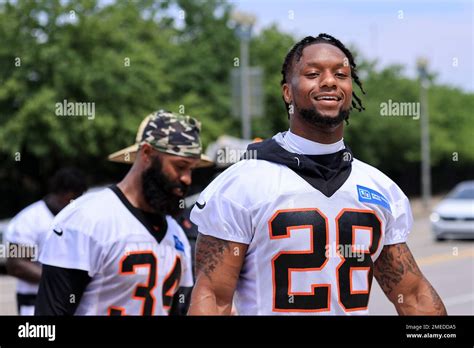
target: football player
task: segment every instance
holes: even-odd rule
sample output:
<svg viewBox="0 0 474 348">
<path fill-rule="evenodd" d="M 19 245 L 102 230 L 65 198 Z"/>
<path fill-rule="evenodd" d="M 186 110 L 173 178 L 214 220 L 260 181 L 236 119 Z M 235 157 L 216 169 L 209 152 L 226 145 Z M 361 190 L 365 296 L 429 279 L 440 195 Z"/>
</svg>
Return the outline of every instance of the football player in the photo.
<svg viewBox="0 0 474 348">
<path fill-rule="evenodd" d="M 192 212 L 191 219 L 198 227 L 200 233 L 196 248 L 196 283 L 191 300 L 190 314 L 230 314 L 233 298 L 240 314 L 289 314 L 356 315 L 367 314 L 373 275 L 400 314 L 447 314 L 439 296 L 420 271 L 406 243 L 412 224 L 412 215 L 408 199 L 397 185 L 377 169 L 354 158 L 351 151 L 343 140 L 344 122 L 348 120 L 352 108 L 363 109 L 360 98 L 353 92 L 353 81 L 363 90 L 352 54 L 340 41 L 325 33 L 315 37 L 305 37 L 288 52 L 282 68 L 282 92 L 290 122 L 290 129 L 260 143 L 249 145 L 246 158 L 231 167 L 218 177 L 203 191 Z"/>
<path fill-rule="evenodd" d="M 182 230 L 172 216 L 183 210 L 183 199 L 191 182 L 191 172 L 197 166 L 210 164 L 201 156 L 200 125 L 194 118 L 161 110 L 146 117 L 140 125 L 135 144 L 109 156 L 112 161 L 133 162 L 133 166 L 121 182 L 99 192 L 86 195 L 76 201 L 57 216 L 40 255 L 40 260 L 44 266 L 35 313 L 41 315 L 168 315 L 183 298 L 175 295 L 180 288 L 190 288 L 193 284 L 189 244 Z"/>
<path fill-rule="evenodd" d="M 28 206 L 21 211 L 12 219 L 7 228 L 5 239 L 9 244 L 9 248 L 15 247 L 26 254 L 7 258 L 6 267 L 8 274 L 19 279 L 16 286 L 17 296 L 17 306 L 19 315 L 33 315 L 38 288 L 42 270 L 41 265 L 37 260 L 41 246 L 41 242 L 48 231 L 54 217 L 72 200 L 80 196 L 87 188 L 85 177 L 82 172 L 74 168 L 62 168 L 55 173 L 49 182 L 49 193 L 42 199 Z M 20 257 L 18 256 L 32 256 L 30 257 Z"/>
</svg>

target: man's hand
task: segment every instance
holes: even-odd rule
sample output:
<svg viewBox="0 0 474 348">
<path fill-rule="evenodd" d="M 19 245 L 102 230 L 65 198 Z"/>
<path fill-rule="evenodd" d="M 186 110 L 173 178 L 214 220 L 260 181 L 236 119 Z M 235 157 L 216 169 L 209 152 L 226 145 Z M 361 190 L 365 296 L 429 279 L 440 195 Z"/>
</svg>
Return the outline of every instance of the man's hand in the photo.
<svg viewBox="0 0 474 348">
<path fill-rule="evenodd" d="M 417 265 L 406 243 L 401 244 L 389 245 L 384 247 L 379 257 L 375 262 L 374 275 L 382 289 L 389 299 L 395 306 L 399 315 L 447 315 L 445 307 L 437 292 L 423 275 Z"/>
<path fill-rule="evenodd" d="M 199 234 L 196 245 L 196 284 L 192 293 L 189 315 L 231 315 L 232 303 L 234 293 L 248 246 L 244 244 L 232 242 L 205 235 Z"/>
</svg>

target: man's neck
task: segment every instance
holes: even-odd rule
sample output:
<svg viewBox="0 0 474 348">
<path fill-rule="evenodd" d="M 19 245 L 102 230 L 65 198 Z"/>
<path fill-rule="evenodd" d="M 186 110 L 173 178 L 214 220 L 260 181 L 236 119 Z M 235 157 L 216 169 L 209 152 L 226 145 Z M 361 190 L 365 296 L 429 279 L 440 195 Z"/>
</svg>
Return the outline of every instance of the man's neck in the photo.
<svg viewBox="0 0 474 348">
<path fill-rule="evenodd" d="M 295 134 L 290 130 L 286 132 L 282 140 L 285 144 L 285 148 L 290 151 L 294 153 L 302 154 L 307 155 L 322 155 L 335 153 L 345 148 L 343 139 L 331 144 L 324 144 L 310 140 Z"/>
<path fill-rule="evenodd" d="M 53 215 L 57 215 L 62 209 L 64 205 L 61 201 L 58 195 L 50 193 L 51 194 L 46 195 L 44 199 L 45 202 L 49 210 L 50 210 Z"/>
<path fill-rule="evenodd" d="M 290 129 L 292 133 L 312 141 L 323 144 L 332 144 L 337 142 L 341 140 L 343 136 L 344 122 L 342 122 L 338 125 L 334 127 L 317 126 L 305 121 L 300 117 L 295 115 L 291 117 L 290 124 Z"/>
<path fill-rule="evenodd" d="M 152 208 L 147 204 L 143 196 L 142 191 L 142 180 L 141 176 L 137 170 L 132 167 L 125 177 L 116 185 L 122 192 L 130 203 L 134 207 L 147 212 L 154 212 Z"/>
</svg>

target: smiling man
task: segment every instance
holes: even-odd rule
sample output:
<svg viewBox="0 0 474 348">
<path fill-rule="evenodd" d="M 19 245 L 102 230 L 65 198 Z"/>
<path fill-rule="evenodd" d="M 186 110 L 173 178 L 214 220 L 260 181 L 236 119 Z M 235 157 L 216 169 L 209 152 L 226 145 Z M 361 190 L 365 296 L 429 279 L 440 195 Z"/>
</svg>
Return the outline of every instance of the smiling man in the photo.
<svg viewBox="0 0 474 348">
<path fill-rule="evenodd" d="M 412 224 L 412 215 L 408 199 L 394 182 L 378 170 L 354 158 L 349 148 L 343 141 L 344 124 L 353 108 L 363 111 L 361 100 L 353 91 L 353 81 L 363 90 L 352 54 L 340 41 L 327 34 L 321 34 L 317 37 L 306 37 L 289 51 L 282 68 L 282 92 L 290 120 L 290 129 L 263 142 L 249 146 L 248 150 L 257 153 L 257 159 L 242 160 L 228 169 L 209 185 L 201 195 L 190 217 L 199 229 L 196 262 L 197 278 L 191 301 L 190 314 L 230 314 L 233 300 L 240 314 L 367 314 L 373 275 L 400 314 L 447 314 L 437 293 L 421 273 L 406 243 Z"/>
<path fill-rule="evenodd" d="M 194 118 L 160 110 L 146 117 L 140 125 L 135 144 L 109 156 L 112 161 L 133 163 L 132 167 L 121 182 L 99 192 L 86 195 L 64 209 L 55 219 L 39 259 L 44 264 L 36 307 L 36 315 L 159 315 L 176 314 L 180 298 L 176 294 L 179 290 L 185 296 L 185 289 L 193 285 L 189 243 L 182 229 L 172 217 L 184 209 L 183 199 L 191 182 L 191 172 L 195 167 L 212 164 L 201 155 L 200 124 Z"/>
</svg>

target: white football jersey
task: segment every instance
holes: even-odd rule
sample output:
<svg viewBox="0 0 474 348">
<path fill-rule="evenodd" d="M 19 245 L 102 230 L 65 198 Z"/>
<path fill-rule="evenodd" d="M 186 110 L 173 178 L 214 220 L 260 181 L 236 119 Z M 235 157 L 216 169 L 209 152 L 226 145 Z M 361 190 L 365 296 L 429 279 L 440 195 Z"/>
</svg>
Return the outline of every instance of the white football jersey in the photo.
<svg viewBox="0 0 474 348">
<path fill-rule="evenodd" d="M 34 257 L 38 259 L 41 242 L 49 230 L 54 217 L 53 213 L 49 209 L 44 201 L 40 200 L 28 206 L 21 211 L 12 219 L 7 228 L 5 236 L 5 240 L 9 243 L 32 247 L 35 253 Z M 22 294 L 37 294 L 39 285 L 19 279 L 17 281 L 17 293 Z"/>
<path fill-rule="evenodd" d="M 374 167 L 354 159 L 349 176 L 338 190 L 329 197 L 323 194 L 287 166 L 265 160 L 252 159 L 241 161 L 230 167 L 214 180 L 202 193 L 191 214 L 191 219 L 198 227 L 200 233 L 222 239 L 249 245 L 238 283 L 234 299 L 239 315 L 302 314 L 341 315 L 368 314 L 368 305 L 373 272 L 373 264 L 385 245 L 406 242 L 412 223 L 412 215 L 408 199 L 394 182 Z M 280 134 L 274 138 L 280 146 L 284 147 Z"/>
<path fill-rule="evenodd" d="M 167 230 L 160 242 L 152 235 L 143 220 L 138 209 L 134 208 L 117 188 L 108 188 L 98 192 L 85 195 L 75 201 L 58 214 L 54 221 L 52 230 L 49 232 L 40 256 L 40 261 L 44 264 L 65 268 L 84 270 L 92 278 L 85 290 L 75 314 L 80 315 L 167 315 L 174 295 L 179 287 L 189 287 L 193 285 L 191 264 L 190 245 L 182 229 L 173 218 L 166 216 Z"/>
</svg>

